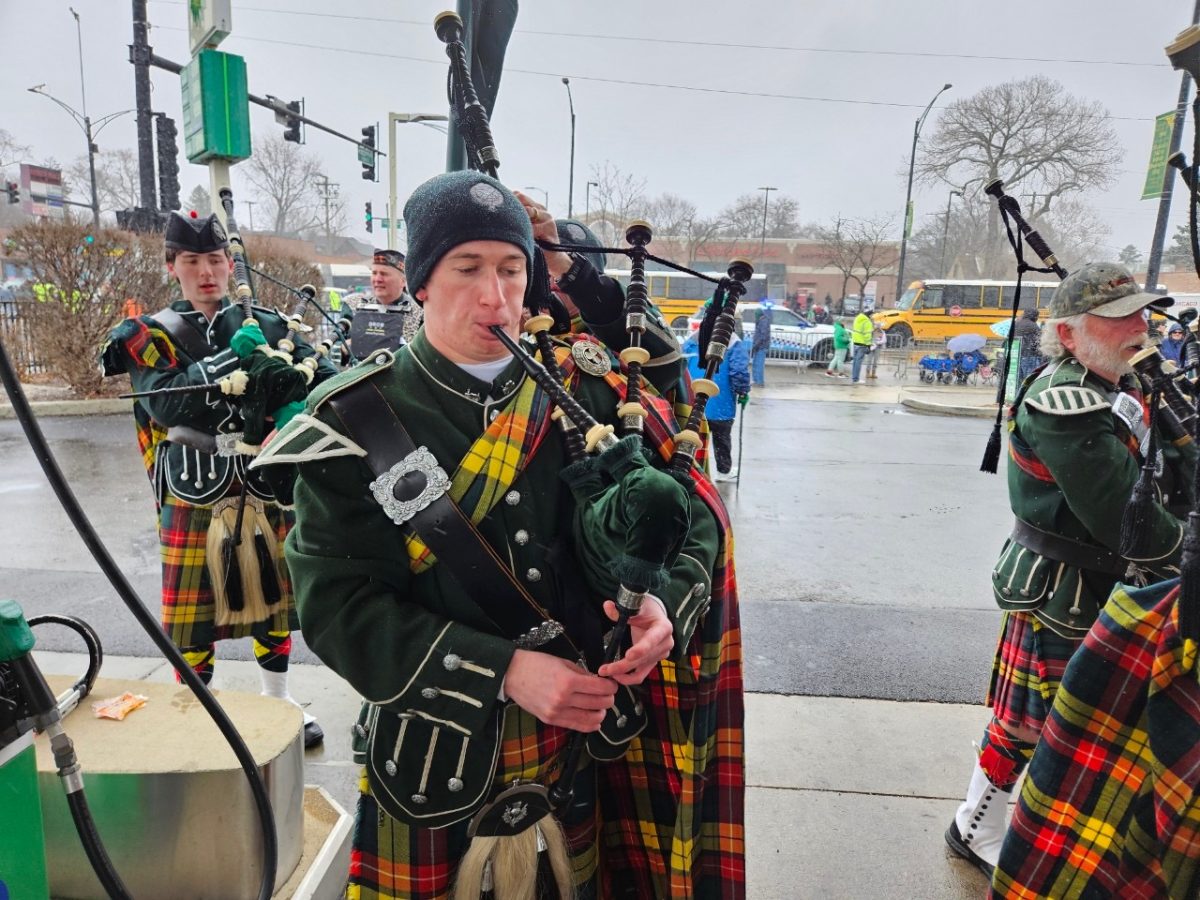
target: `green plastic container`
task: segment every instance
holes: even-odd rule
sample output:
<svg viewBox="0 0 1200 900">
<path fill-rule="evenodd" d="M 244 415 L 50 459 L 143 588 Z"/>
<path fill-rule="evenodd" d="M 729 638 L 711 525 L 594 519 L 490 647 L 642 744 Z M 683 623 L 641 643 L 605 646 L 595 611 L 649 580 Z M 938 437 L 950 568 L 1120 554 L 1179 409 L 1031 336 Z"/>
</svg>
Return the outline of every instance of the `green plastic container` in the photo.
<svg viewBox="0 0 1200 900">
<path fill-rule="evenodd" d="M 31 731 L 0 750 L 0 808 L 3 812 L 4 827 L 0 829 L 0 900 L 16 900 L 49 898 L 49 891 L 46 871 L 42 813 L 39 798 L 37 764 Z"/>
</svg>

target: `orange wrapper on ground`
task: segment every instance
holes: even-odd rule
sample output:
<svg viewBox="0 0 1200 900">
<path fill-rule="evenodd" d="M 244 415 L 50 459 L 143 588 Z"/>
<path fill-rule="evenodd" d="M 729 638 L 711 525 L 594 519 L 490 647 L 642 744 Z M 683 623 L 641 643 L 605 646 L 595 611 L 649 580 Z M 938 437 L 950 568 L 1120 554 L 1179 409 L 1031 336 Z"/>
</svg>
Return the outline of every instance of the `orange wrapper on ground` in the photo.
<svg viewBox="0 0 1200 900">
<path fill-rule="evenodd" d="M 128 714 L 141 707 L 147 702 L 148 698 L 141 695 L 136 695 L 130 692 L 126 692 L 122 695 L 93 703 L 92 707 L 94 714 L 97 718 L 107 718 L 119 721 L 124 719 Z"/>
</svg>

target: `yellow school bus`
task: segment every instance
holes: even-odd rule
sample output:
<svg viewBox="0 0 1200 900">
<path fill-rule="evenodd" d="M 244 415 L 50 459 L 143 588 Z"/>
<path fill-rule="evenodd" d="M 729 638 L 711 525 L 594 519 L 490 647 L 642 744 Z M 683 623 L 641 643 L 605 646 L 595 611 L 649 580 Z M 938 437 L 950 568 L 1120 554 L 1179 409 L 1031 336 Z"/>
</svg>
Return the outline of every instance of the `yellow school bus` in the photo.
<svg viewBox="0 0 1200 900">
<path fill-rule="evenodd" d="M 687 273 L 669 271 L 649 271 L 645 272 L 649 299 L 659 310 L 668 326 L 679 329 L 687 327 L 688 318 L 713 296 L 715 284 Z M 767 284 L 765 274 L 755 274 L 751 278 L 742 302 L 760 302 L 767 299 Z M 620 269 L 606 269 L 605 274 L 618 280 L 624 289 L 628 288 L 629 271 Z M 707 272 L 703 274 L 716 278 L 723 277 L 726 273 Z"/>
<path fill-rule="evenodd" d="M 876 312 L 872 319 L 894 342 L 905 343 L 910 340 L 939 340 L 967 333 L 990 335 L 993 323 L 1009 318 L 1016 281 L 964 280 L 928 280 L 913 282 L 899 299 L 896 308 Z M 1058 281 L 1046 282 L 1023 280 L 1019 309 L 1048 307 Z"/>
</svg>

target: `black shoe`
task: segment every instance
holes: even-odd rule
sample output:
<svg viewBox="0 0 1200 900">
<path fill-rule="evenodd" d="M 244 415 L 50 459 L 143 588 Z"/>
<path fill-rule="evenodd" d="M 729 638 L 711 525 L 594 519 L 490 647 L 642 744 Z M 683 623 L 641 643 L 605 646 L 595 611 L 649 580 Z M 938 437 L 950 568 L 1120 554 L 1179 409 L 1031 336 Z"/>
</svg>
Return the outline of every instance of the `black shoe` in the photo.
<svg viewBox="0 0 1200 900">
<path fill-rule="evenodd" d="M 323 730 L 316 721 L 312 721 L 305 724 L 303 730 L 304 746 L 305 750 L 310 749 L 323 743 L 324 735 Z"/>
<path fill-rule="evenodd" d="M 994 867 L 980 857 L 964 842 L 956 822 L 952 821 L 945 833 L 945 840 L 947 844 L 954 853 L 975 866 L 988 877 L 989 883 L 993 877 Z"/>
</svg>

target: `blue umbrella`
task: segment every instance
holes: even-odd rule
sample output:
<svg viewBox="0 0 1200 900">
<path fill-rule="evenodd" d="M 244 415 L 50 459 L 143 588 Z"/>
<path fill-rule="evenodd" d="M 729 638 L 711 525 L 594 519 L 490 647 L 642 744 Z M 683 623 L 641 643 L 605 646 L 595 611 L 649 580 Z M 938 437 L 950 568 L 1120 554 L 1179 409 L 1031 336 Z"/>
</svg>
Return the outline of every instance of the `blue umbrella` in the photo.
<svg viewBox="0 0 1200 900">
<path fill-rule="evenodd" d="M 985 336 L 976 334 L 963 334 L 955 337 L 948 341 L 947 346 L 947 350 L 951 353 L 970 353 L 980 349 L 986 345 L 987 340 Z"/>
<path fill-rule="evenodd" d="M 1010 318 L 1006 318 L 996 322 L 990 326 L 990 331 L 1003 338 L 1007 337 L 1011 328 L 1012 323 Z"/>
</svg>

